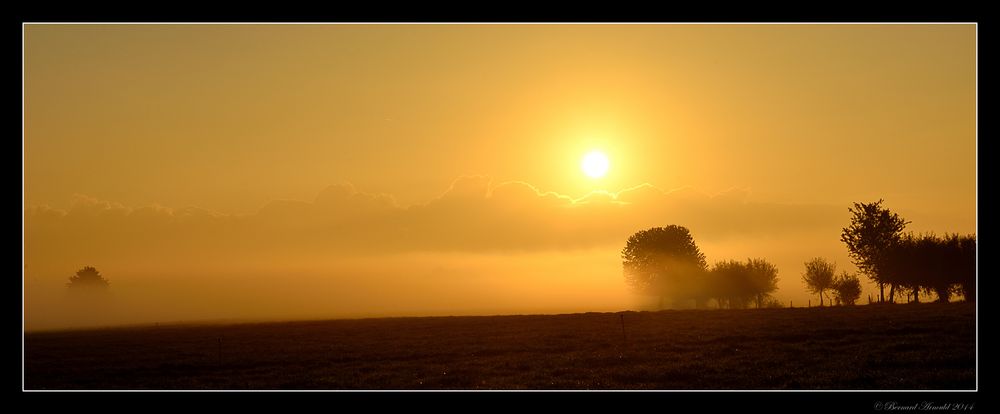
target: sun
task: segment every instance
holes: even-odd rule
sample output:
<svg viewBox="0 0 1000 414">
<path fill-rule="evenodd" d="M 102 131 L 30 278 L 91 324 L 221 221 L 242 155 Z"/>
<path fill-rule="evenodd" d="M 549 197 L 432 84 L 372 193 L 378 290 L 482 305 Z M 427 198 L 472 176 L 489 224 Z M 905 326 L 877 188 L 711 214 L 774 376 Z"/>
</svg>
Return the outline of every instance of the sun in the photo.
<svg viewBox="0 0 1000 414">
<path fill-rule="evenodd" d="M 581 168 L 587 176 L 595 179 L 603 177 L 607 174 L 610 164 L 608 158 L 603 152 L 594 150 L 588 153 L 583 158 L 581 164 Z"/>
</svg>

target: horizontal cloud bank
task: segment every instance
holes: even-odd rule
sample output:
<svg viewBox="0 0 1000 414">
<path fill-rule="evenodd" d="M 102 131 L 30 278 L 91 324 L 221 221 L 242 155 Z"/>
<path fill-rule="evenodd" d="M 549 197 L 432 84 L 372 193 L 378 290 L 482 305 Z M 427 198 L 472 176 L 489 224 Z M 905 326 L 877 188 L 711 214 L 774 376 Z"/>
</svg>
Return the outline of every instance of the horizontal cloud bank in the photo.
<svg viewBox="0 0 1000 414">
<path fill-rule="evenodd" d="M 838 234 L 849 219 L 847 207 L 749 203 L 746 191 L 734 190 L 711 196 L 689 188 L 665 191 L 647 183 L 614 193 L 598 191 L 576 199 L 519 182 L 494 183 L 486 176 L 459 177 L 442 195 L 424 204 L 400 207 L 390 195 L 365 193 L 348 184 L 327 187 L 311 202 L 279 199 L 248 215 L 229 215 L 198 208 L 132 207 L 79 195 L 67 211 L 34 205 L 25 211 L 25 317 L 29 329 L 89 325 L 220 318 L 299 318 L 377 315 L 461 314 L 536 312 L 571 312 L 636 308 L 622 279 L 619 252 L 628 236 L 643 228 L 676 224 L 688 227 L 711 262 L 730 258 L 766 257 L 780 267 L 781 295 L 798 292 L 795 301 L 807 300 L 797 276 L 803 261 L 813 256 L 843 253 Z M 118 305 L 103 316 L 67 303 L 65 283 L 70 274 L 91 264 L 108 276 Z"/>
<path fill-rule="evenodd" d="M 285 200 L 272 201 L 252 215 L 228 215 L 197 208 L 174 209 L 161 206 L 131 207 L 79 195 L 68 212 L 41 206 L 29 207 L 25 219 L 27 257 L 40 260 L 71 256 L 105 256 L 113 251 L 123 255 L 163 256 L 228 257 L 233 254 L 369 254 L 430 251 L 449 252 L 476 251 L 496 252 L 586 248 L 620 242 L 639 229 L 676 223 L 690 228 L 697 240 L 718 240 L 733 236 L 755 235 L 768 237 L 800 232 L 826 231 L 835 239 L 847 218 L 846 207 L 754 203 L 746 201 L 747 192 L 734 190 L 710 196 L 689 188 L 666 191 L 645 183 L 616 193 L 596 191 L 578 199 L 538 189 L 525 182 L 505 182 L 493 185 L 489 177 L 469 176 L 459 178 L 439 197 L 425 204 L 400 207 L 390 195 L 360 192 L 348 183 L 325 188 L 312 202 Z"/>
</svg>

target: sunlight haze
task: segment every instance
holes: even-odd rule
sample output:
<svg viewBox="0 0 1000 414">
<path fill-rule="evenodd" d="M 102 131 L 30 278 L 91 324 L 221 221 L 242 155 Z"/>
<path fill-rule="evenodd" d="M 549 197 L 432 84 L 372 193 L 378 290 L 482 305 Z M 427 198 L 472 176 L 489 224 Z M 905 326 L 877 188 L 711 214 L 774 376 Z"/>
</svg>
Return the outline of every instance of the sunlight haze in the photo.
<svg viewBox="0 0 1000 414">
<path fill-rule="evenodd" d="M 779 268 L 777 300 L 800 307 L 818 300 L 803 284 L 804 262 L 819 255 L 855 272 L 840 237 L 853 203 L 882 200 L 917 232 L 976 234 L 976 26 L 967 24 L 834 25 L 544 24 L 173 25 L 27 25 L 24 30 L 24 279 L 26 328 L 231 319 L 258 320 L 381 316 L 558 313 L 656 309 L 656 300 L 631 292 L 623 279 L 621 252 L 628 237 L 639 230 L 674 224 L 687 227 L 709 262 L 764 257 Z M 84 316 L 66 300 L 67 279 L 84 266 L 95 266 L 110 282 L 109 308 Z M 865 277 L 861 303 L 878 290 Z"/>
</svg>

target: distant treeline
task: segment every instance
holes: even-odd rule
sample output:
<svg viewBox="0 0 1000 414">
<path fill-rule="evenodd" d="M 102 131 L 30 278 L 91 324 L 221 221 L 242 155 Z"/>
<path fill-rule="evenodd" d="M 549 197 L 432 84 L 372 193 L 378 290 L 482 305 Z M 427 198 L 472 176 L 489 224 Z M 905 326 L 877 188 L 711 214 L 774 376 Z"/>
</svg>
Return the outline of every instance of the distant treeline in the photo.
<svg viewBox="0 0 1000 414">
<path fill-rule="evenodd" d="M 625 281 L 638 292 L 659 297 L 661 308 L 667 299 L 676 307 L 707 307 L 712 300 L 718 308 L 781 307 L 781 303 L 771 296 L 777 289 L 777 268 L 765 259 L 753 258 L 742 261 L 729 260 L 717 262 L 710 268 L 687 228 L 675 225 L 640 230 L 630 237 L 621 253 Z M 948 301 L 953 294 L 961 294 L 968 301 L 975 300 L 976 244 L 974 235 L 947 234 L 941 238 L 932 234 L 916 235 L 902 232 L 908 222 L 881 206 L 880 201 L 872 203 L 856 203 L 849 210 L 853 215 L 849 226 L 843 229 L 841 239 L 847 246 L 851 258 L 860 271 L 879 286 L 879 302 L 885 302 L 885 285 L 890 287 L 888 302 L 893 302 L 897 288 L 912 294 L 913 301 L 919 301 L 919 292 L 935 293 L 940 301 Z M 831 304 L 852 305 L 861 297 L 862 287 L 857 275 L 844 271 L 838 277 L 835 264 L 818 257 L 805 263 L 804 281 L 809 291 L 820 295 L 819 306 L 825 304 L 824 295 Z"/>
<path fill-rule="evenodd" d="M 856 203 L 848 210 L 852 213 L 851 224 L 843 230 L 841 237 L 857 267 L 879 286 L 879 302 L 886 302 L 884 287 L 889 286 L 888 303 L 894 303 L 896 289 L 905 289 L 914 301 L 919 301 L 919 292 L 936 293 L 939 301 L 947 302 L 953 294 L 960 294 L 968 301 L 975 301 L 976 259 L 976 235 L 945 234 L 941 237 L 931 234 L 902 233 L 909 222 L 882 206 L 883 199 L 872 203 Z"/>
<path fill-rule="evenodd" d="M 824 295 L 832 292 L 831 304 L 835 303 L 839 305 L 853 305 L 860 297 L 862 291 L 860 280 L 855 274 L 843 271 L 840 276 L 836 276 L 836 263 L 829 262 L 822 258 L 818 257 L 804 264 L 806 269 L 803 278 L 808 290 L 813 293 L 819 294 L 819 305 L 824 306 Z"/>
<path fill-rule="evenodd" d="M 731 260 L 719 262 L 709 269 L 704 255 L 696 245 L 687 228 L 675 225 L 663 226 L 640 231 L 631 236 L 622 252 L 623 264 L 626 282 L 639 292 L 659 297 L 661 308 L 665 299 L 672 301 L 674 306 L 683 307 L 692 304 L 699 308 L 707 307 L 709 301 L 714 301 L 718 307 L 745 308 L 751 305 L 758 307 L 772 307 L 781 305 L 770 296 L 777 288 L 777 267 L 763 259 Z"/>
<path fill-rule="evenodd" d="M 976 240 L 974 235 L 961 236 L 957 234 L 949 234 L 939 237 L 932 234 L 916 235 L 911 233 L 903 235 L 897 243 L 888 252 L 886 260 L 886 270 L 881 280 L 890 285 L 889 302 L 893 301 L 896 287 L 907 290 L 912 296 L 912 301 L 919 301 L 919 295 L 921 291 L 927 294 L 933 293 L 937 295 L 938 301 L 947 302 L 953 294 L 961 294 L 967 301 L 973 301 L 975 296 L 976 254 Z"/>
</svg>

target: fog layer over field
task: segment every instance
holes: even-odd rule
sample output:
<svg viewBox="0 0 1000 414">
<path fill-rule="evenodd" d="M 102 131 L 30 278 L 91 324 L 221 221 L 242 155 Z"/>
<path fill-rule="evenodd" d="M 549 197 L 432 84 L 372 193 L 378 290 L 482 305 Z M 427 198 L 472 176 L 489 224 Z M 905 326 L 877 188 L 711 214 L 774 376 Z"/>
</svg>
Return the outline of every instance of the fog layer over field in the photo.
<svg viewBox="0 0 1000 414">
<path fill-rule="evenodd" d="M 615 193 L 595 192 L 577 199 L 537 189 L 525 182 L 492 183 L 488 177 L 461 177 L 442 195 L 425 204 L 401 207 L 388 195 L 363 193 L 346 184 L 328 187 L 313 201 L 275 200 L 251 215 L 229 215 L 196 208 L 176 209 L 160 206 L 129 207 L 80 195 L 68 211 L 36 206 L 26 212 L 25 322 L 30 330 L 71 326 L 228 319 L 260 319 L 575 312 L 654 308 L 656 299 L 632 295 L 623 280 L 619 253 L 628 235 L 640 229 L 669 224 L 686 225 L 711 263 L 726 259 L 765 258 L 779 266 L 779 299 L 801 306 L 809 299 L 800 280 L 804 260 L 822 255 L 853 271 L 838 234 L 849 218 L 846 206 L 764 204 L 745 201 L 745 193 L 735 190 L 710 196 L 689 188 L 667 191 L 646 184 Z M 85 265 L 95 265 L 112 284 L 107 297 L 74 299 L 65 286 L 69 276 Z M 972 231 L 973 224 L 902 210 L 917 228 Z"/>
</svg>

